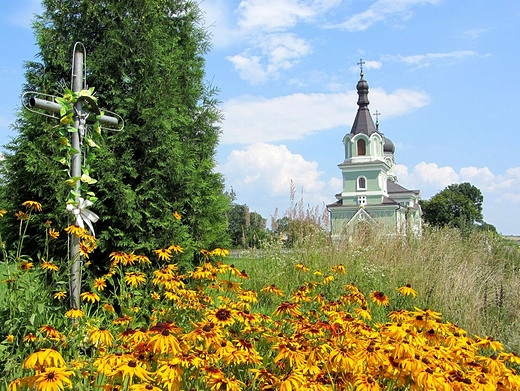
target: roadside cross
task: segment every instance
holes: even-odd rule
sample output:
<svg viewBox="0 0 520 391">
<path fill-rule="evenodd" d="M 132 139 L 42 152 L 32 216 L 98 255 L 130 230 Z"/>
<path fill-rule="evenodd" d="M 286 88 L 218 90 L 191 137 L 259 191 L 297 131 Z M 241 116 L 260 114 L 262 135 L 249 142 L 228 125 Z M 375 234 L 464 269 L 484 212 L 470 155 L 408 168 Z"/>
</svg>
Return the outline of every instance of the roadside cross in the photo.
<svg viewBox="0 0 520 391">
<path fill-rule="evenodd" d="M 102 115 L 95 100 L 89 96 L 80 96 L 74 105 L 74 112 L 73 117 L 75 132 L 70 132 L 70 143 L 75 153 L 71 153 L 70 164 L 71 169 L 70 173 L 72 178 L 82 177 L 81 161 L 83 141 L 87 127 L 87 123 L 97 121 L 107 129 L 119 132 L 124 127 L 116 128 L 122 118 L 113 112 L 114 116 Z M 70 293 L 70 306 L 75 309 L 80 307 L 82 257 L 80 250 L 79 237 L 70 234 L 71 245 L 69 253 L 72 265 L 69 283 Z M 22 101 L 25 107 L 29 110 L 42 115 L 58 119 L 62 106 L 56 102 L 56 96 L 29 91 L 23 94 Z M 86 51 L 84 45 L 78 42 L 74 46 L 72 64 L 72 92 L 77 93 L 88 89 L 86 82 L 86 67 L 85 63 Z M 94 234 L 92 223 L 97 222 L 98 216 L 86 209 L 93 203 L 75 195 L 75 205 L 67 204 L 67 210 L 74 214 L 76 226 L 78 221 L 86 223 L 93 236 Z M 75 190 L 78 195 L 80 182 L 77 181 Z M 84 106 L 89 106 L 88 112 Z M 35 109 L 43 110 L 44 112 L 33 110 Z M 42 95 L 45 99 L 37 98 Z M 27 94 L 30 98 L 26 99 Z"/>
</svg>

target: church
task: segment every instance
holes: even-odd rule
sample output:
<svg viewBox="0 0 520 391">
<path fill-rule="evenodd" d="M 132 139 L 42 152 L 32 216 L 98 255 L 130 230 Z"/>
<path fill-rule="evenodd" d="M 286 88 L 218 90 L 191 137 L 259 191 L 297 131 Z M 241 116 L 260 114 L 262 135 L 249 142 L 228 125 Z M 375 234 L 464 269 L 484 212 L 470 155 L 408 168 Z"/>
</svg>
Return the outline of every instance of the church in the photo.
<svg viewBox="0 0 520 391">
<path fill-rule="evenodd" d="M 361 61 L 361 68 L 360 79 L 357 84 L 358 102 L 358 110 L 350 132 L 343 137 L 345 160 L 337 166 L 341 169 L 343 186 L 342 192 L 336 195 L 337 202 L 327 205 L 330 215 L 332 239 L 338 239 L 351 236 L 361 227 L 391 235 L 420 235 L 422 230 L 421 209 L 419 204 L 420 194 L 419 190 L 409 190 L 399 185 L 394 170 L 395 161 L 394 157 L 395 147 L 391 140 L 379 131 L 379 120 L 374 124 L 369 108 L 369 87 L 364 75 Z"/>
</svg>

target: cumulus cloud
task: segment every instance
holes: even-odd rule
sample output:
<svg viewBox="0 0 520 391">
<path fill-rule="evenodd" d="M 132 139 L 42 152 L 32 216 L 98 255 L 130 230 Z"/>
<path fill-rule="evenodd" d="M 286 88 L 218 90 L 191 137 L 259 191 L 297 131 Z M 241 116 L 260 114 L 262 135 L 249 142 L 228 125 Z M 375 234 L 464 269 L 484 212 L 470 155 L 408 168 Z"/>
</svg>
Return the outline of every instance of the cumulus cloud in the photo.
<svg viewBox="0 0 520 391">
<path fill-rule="evenodd" d="M 241 78 L 253 84 L 260 84 L 271 78 L 277 78 L 279 75 L 279 70 L 283 70 L 291 68 L 298 62 L 301 57 L 308 55 L 312 51 L 309 43 L 294 34 L 286 33 L 281 33 L 277 34 L 271 34 L 264 36 L 259 36 L 255 43 L 256 47 L 250 47 L 240 54 L 226 58 L 233 63 L 234 68 L 239 74 Z"/>
<path fill-rule="evenodd" d="M 338 185 L 334 182 L 328 183 L 322 179 L 323 172 L 318 169 L 318 163 L 314 161 L 308 161 L 302 155 L 293 153 L 284 145 L 275 145 L 264 143 L 257 143 L 242 149 L 232 151 L 223 165 L 219 167 L 219 171 L 226 177 L 226 185 L 233 188 L 237 194 L 239 203 L 246 203 L 254 210 L 265 216 L 269 216 L 278 208 L 282 214 L 289 206 L 291 183 L 293 183 L 296 190 L 297 202 L 301 198 L 311 206 L 323 206 L 333 200 L 333 191 L 338 192 L 342 187 L 331 190 L 331 185 Z"/>
<path fill-rule="evenodd" d="M 308 0 L 304 1 L 300 0 L 242 0 L 237 8 L 237 12 L 239 16 L 239 25 L 243 30 L 252 29 L 260 29 L 270 31 L 277 31 L 284 30 L 293 26 L 300 22 L 310 22 L 314 20 L 321 14 L 333 7 L 341 3 L 341 0 Z"/>
<path fill-rule="evenodd" d="M 333 26 L 351 31 L 363 31 L 375 24 L 386 20 L 392 17 L 402 20 L 410 18 L 412 14 L 412 8 L 418 5 L 427 4 L 438 4 L 441 0 L 379 0 L 372 4 L 369 8 L 362 12 L 351 16 L 343 23 Z"/>
<path fill-rule="evenodd" d="M 357 98 L 356 92 L 351 91 L 346 93 L 325 93 L 304 94 L 300 93 L 268 99 L 263 97 L 255 96 L 243 96 L 231 99 L 223 103 L 221 107 L 226 117 L 222 125 L 223 133 L 221 139 L 222 144 L 240 143 L 247 144 L 258 142 L 268 142 L 299 139 L 305 136 L 340 126 L 350 125 L 355 115 L 357 108 L 356 104 Z M 372 89 L 370 95 L 371 102 L 377 102 L 377 109 L 384 112 L 386 117 L 399 116 L 429 104 L 429 98 L 427 94 L 421 91 L 400 89 L 392 93 L 387 93 L 382 89 Z"/>
<path fill-rule="evenodd" d="M 461 168 L 458 172 L 452 167 L 448 166 L 440 167 L 434 163 L 419 162 L 411 171 L 405 165 L 396 165 L 394 170 L 401 185 L 411 189 L 420 189 L 422 198 L 427 199 L 442 190 L 450 184 L 468 182 L 480 189 L 484 197 L 484 219 L 489 223 L 502 226 L 506 233 L 513 234 L 520 234 L 520 227 L 517 222 L 520 221 L 520 167 L 509 168 L 503 174 L 495 174 L 487 167 L 478 167 L 470 166 Z M 508 212 L 504 214 L 504 207 Z"/>
</svg>

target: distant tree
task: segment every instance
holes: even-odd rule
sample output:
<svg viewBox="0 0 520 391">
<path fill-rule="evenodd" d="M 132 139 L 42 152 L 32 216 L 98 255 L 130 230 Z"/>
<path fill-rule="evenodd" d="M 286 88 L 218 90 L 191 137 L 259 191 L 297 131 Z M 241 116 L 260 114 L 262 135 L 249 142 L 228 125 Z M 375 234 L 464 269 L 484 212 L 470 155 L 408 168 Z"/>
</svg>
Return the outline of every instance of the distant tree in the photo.
<svg viewBox="0 0 520 391">
<path fill-rule="evenodd" d="M 261 240 L 267 238 L 266 219 L 256 212 L 250 212 L 248 206 L 234 203 L 227 215 L 228 219 L 228 233 L 231 238 L 232 244 L 233 247 L 252 248 L 259 248 Z"/>
<path fill-rule="evenodd" d="M 483 218 L 482 211 L 483 197 L 481 191 L 476 187 L 466 182 L 459 184 L 453 184 L 436 194 L 429 200 L 421 200 L 420 203 L 422 208 L 424 221 L 432 226 L 442 227 L 446 226 L 458 228 L 476 228 L 478 224 L 483 225 Z"/>
</svg>

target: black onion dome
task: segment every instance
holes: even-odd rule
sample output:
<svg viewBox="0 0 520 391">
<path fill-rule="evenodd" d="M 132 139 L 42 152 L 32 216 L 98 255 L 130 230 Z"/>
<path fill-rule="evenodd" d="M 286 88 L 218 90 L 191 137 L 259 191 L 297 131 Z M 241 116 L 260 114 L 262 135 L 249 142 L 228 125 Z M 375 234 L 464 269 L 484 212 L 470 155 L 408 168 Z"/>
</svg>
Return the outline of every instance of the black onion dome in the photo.
<svg viewBox="0 0 520 391">
<path fill-rule="evenodd" d="M 395 147 L 393 143 L 390 139 L 385 137 L 384 150 L 385 153 L 392 153 L 392 155 L 395 151 Z"/>
</svg>

